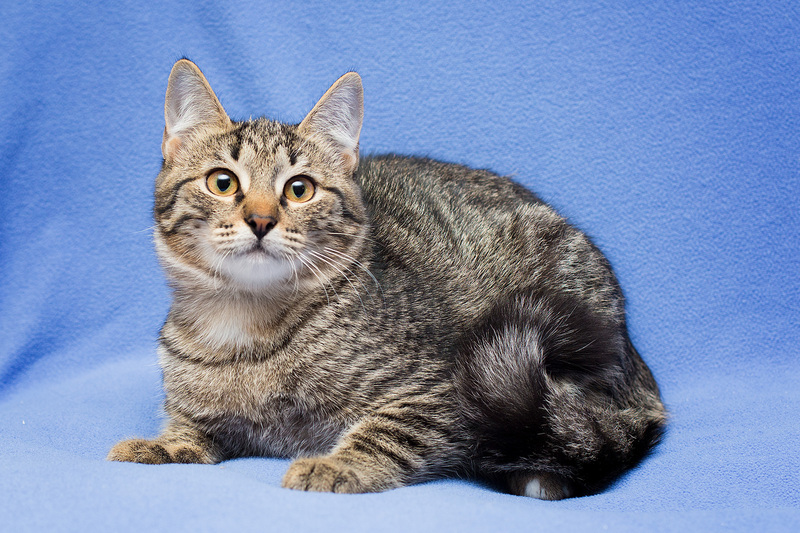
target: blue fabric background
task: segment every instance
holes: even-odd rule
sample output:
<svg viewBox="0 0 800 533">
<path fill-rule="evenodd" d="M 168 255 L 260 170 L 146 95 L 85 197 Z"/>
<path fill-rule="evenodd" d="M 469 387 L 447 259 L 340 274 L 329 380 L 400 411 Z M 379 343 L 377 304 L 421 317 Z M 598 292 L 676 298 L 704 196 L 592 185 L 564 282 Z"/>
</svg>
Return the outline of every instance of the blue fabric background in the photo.
<svg viewBox="0 0 800 533">
<path fill-rule="evenodd" d="M 191 0 L 166 2 L 64 3 L 2 2 L 0 58 L 0 273 L 0 530 L 46 530 L 395 531 L 800 530 L 800 366 L 798 360 L 800 337 L 800 10 L 796 1 L 612 2 L 587 1 L 462 3 L 455 5 L 391 2 L 238 3 Z M 170 301 L 150 240 L 153 180 L 159 169 L 165 83 L 173 62 L 185 54 L 201 66 L 232 118 L 262 115 L 298 122 L 339 75 L 356 69 L 364 79 L 366 108 L 361 150 L 426 155 L 514 175 L 591 235 L 614 264 L 628 299 L 631 335 L 659 381 L 673 417 L 663 445 L 639 467 L 599 496 L 545 503 L 497 493 L 474 482 L 443 481 L 372 495 L 343 496 L 292 492 L 278 487 L 287 460 L 243 459 L 212 466 L 110 464 L 103 457 L 119 438 L 158 434 L 162 394 L 154 340 Z"/>
</svg>

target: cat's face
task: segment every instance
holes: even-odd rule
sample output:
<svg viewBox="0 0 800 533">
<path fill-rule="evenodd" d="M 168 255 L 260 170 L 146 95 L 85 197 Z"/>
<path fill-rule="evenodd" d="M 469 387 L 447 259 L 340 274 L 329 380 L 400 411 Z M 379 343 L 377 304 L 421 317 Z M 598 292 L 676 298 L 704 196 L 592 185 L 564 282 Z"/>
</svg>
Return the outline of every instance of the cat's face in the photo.
<svg viewBox="0 0 800 533">
<path fill-rule="evenodd" d="M 272 291 L 282 288 L 296 290 L 308 284 L 320 284 L 337 269 L 342 270 L 363 241 L 366 216 L 359 189 L 352 178 L 358 159 L 357 139 L 361 121 L 361 86 L 357 75 L 348 74 L 333 86 L 299 127 L 258 119 L 237 124 L 230 121 L 199 70 L 186 60 L 173 67 L 166 103 L 167 124 L 163 146 L 165 164 L 157 180 L 155 210 L 157 251 L 169 275 L 178 284 L 255 291 Z"/>
</svg>

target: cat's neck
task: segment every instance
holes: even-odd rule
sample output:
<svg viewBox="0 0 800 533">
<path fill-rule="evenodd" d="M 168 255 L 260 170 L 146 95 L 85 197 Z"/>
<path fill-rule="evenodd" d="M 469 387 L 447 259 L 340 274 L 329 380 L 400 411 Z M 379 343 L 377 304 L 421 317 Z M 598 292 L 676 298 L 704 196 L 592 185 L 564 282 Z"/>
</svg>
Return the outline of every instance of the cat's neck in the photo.
<svg viewBox="0 0 800 533">
<path fill-rule="evenodd" d="M 176 320 L 189 326 L 204 342 L 213 347 L 242 347 L 257 342 L 267 342 L 279 336 L 291 320 L 299 301 L 303 300 L 303 295 L 289 290 L 264 290 L 257 292 L 226 289 L 222 290 L 188 289 L 184 287 L 174 289 L 171 316 Z"/>
</svg>

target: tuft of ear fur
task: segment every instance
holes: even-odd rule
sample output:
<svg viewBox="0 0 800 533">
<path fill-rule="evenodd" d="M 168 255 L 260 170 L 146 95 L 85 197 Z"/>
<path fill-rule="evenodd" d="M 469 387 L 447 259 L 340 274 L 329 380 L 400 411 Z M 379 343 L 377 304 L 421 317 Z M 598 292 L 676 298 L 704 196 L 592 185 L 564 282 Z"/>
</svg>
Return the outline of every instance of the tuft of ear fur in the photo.
<svg viewBox="0 0 800 533">
<path fill-rule="evenodd" d="M 170 74 L 165 101 L 165 130 L 162 145 L 162 153 L 165 159 L 173 158 L 186 140 L 201 129 L 211 127 L 223 128 L 230 125 L 231 121 L 202 73 L 194 63 L 184 58 L 175 63 Z"/>
<path fill-rule="evenodd" d="M 322 97 L 301 123 L 298 128 L 298 132 L 302 135 L 321 140 L 339 152 L 346 167 L 352 172 L 358 166 L 358 142 L 363 119 L 363 90 L 360 76 L 354 72 L 349 72 L 338 79 Z"/>
</svg>

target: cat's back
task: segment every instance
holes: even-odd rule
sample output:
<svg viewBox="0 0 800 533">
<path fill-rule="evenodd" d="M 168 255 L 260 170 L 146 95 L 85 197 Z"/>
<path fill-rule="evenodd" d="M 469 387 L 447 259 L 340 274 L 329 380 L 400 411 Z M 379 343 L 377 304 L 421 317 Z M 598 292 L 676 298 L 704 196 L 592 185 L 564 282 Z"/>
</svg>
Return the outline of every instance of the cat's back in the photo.
<svg viewBox="0 0 800 533">
<path fill-rule="evenodd" d="M 456 260 L 462 262 L 480 261 L 485 265 L 489 256 L 501 261 L 507 253 L 519 255 L 519 243 L 535 240 L 537 231 L 566 225 L 564 220 L 526 188 L 492 172 L 425 158 L 394 155 L 363 157 L 356 174 L 376 237 L 393 256 L 417 264 L 430 260 L 441 266 L 443 260 Z"/>
<path fill-rule="evenodd" d="M 585 234 L 573 226 L 529 190 L 507 178 L 488 171 L 424 158 L 389 155 L 362 158 L 356 174 L 370 218 L 373 242 L 377 244 L 377 256 L 384 266 L 384 283 L 391 284 L 393 279 L 413 279 L 413 288 L 429 292 L 428 300 L 448 301 L 467 315 L 479 316 L 495 303 L 516 292 L 546 292 L 568 293 L 589 303 L 601 314 L 609 314 L 622 321 L 623 302 L 617 281 L 606 259 Z M 397 289 L 412 288 L 401 283 Z"/>
<path fill-rule="evenodd" d="M 427 158 L 389 154 L 361 158 L 356 177 L 362 189 L 365 201 L 377 217 L 392 217 L 405 216 L 410 223 L 429 223 L 427 215 L 435 215 L 443 222 L 449 220 L 459 220 L 470 215 L 479 215 L 478 224 L 482 218 L 488 220 L 495 216 L 511 213 L 525 205 L 545 205 L 532 192 L 507 178 L 484 169 L 475 169 L 458 164 L 439 161 Z"/>
</svg>

